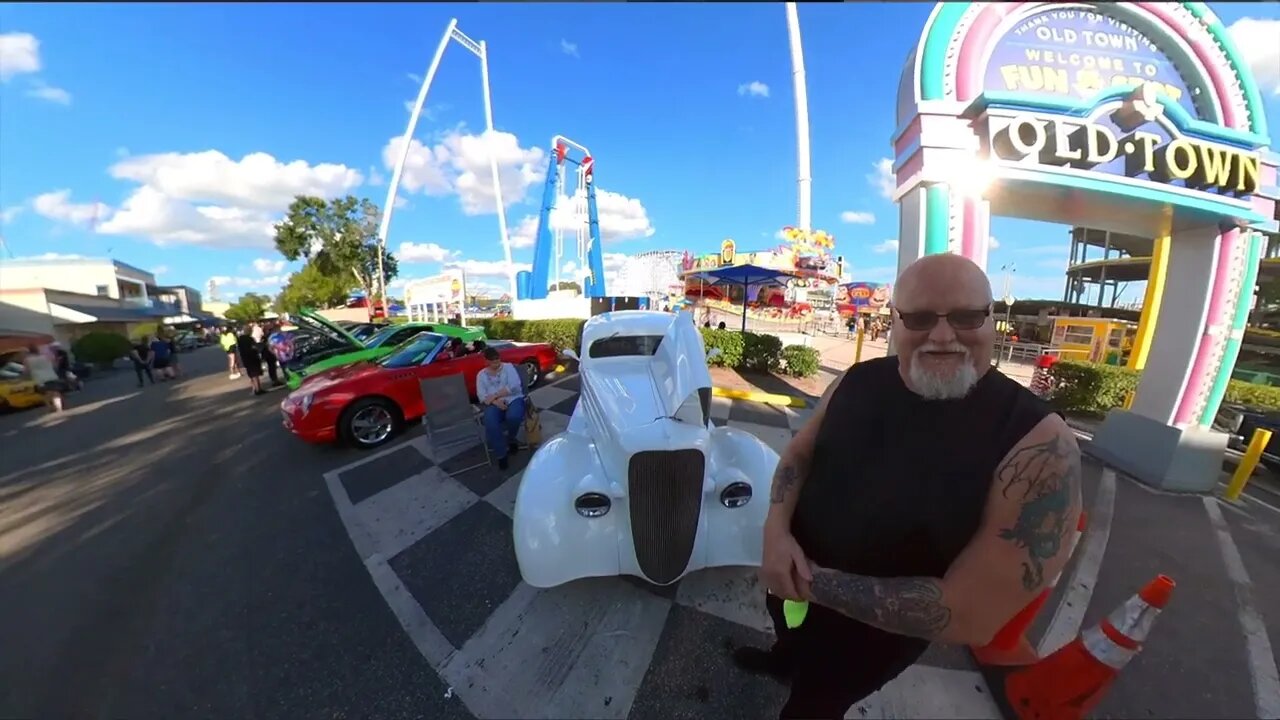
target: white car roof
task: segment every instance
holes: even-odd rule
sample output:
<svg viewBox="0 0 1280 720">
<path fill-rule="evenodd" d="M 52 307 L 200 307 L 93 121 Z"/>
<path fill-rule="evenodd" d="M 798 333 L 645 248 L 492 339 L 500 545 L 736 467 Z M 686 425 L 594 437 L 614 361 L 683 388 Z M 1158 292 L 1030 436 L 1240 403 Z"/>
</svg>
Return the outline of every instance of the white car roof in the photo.
<svg viewBox="0 0 1280 720">
<path fill-rule="evenodd" d="M 585 324 L 583 330 L 583 344 L 584 349 L 597 339 L 616 334 L 620 336 L 653 335 L 665 335 L 673 322 L 677 319 L 678 315 L 674 313 L 642 310 L 625 310 L 604 313 L 590 318 Z"/>
</svg>

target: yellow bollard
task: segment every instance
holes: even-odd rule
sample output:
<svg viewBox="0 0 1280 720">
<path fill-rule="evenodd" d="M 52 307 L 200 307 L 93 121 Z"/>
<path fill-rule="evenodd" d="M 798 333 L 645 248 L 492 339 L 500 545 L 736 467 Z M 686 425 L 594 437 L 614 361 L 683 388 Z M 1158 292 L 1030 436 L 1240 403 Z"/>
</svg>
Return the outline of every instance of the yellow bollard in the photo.
<svg viewBox="0 0 1280 720">
<path fill-rule="evenodd" d="M 1242 460 L 1235 472 L 1229 485 L 1224 494 L 1226 499 L 1233 501 L 1238 500 L 1249 480 L 1272 436 L 1272 431 L 1260 428 L 1255 430 Z"/>
<path fill-rule="evenodd" d="M 864 333 L 862 323 L 858 322 L 857 329 L 854 364 L 860 362 L 863 347 Z"/>
<path fill-rule="evenodd" d="M 1135 391 L 1128 391 L 1125 396 L 1122 405 L 1122 409 L 1127 410 L 1131 409 L 1135 396 Z"/>
</svg>

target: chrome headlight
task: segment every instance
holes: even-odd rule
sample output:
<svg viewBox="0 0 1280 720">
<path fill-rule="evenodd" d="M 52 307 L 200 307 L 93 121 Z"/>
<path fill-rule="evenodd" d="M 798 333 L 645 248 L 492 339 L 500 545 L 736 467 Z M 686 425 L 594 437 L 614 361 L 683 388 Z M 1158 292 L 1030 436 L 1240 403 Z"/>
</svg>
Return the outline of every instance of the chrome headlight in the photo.
<svg viewBox="0 0 1280 720">
<path fill-rule="evenodd" d="M 302 396 L 299 401 L 301 412 L 304 415 L 308 413 L 314 401 L 314 393 L 309 393 Z"/>
<path fill-rule="evenodd" d="M 589 518 L 594 518 L 601 517 L 608 513 L 611 508 L 611 499 L 601 493 L 587 492 L 575 499 L 574 504 L 575 509 L 579 515 Z"/>
<path fill-rule="evenodd" d="M 743 482 L 733 482 L 724 489 L 720 495 L 720 501 L 725 508 L 738 508 L 744 506 L 750 502 L 753 493 L 750 484 Z"/>
</svg>

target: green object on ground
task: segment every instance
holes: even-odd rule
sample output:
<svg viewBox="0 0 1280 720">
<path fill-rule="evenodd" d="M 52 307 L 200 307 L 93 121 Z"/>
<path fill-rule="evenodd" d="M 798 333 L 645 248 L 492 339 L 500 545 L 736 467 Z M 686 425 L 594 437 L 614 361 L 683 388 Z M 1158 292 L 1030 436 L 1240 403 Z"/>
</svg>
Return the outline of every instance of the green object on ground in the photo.
<svg viewBox="0 0 1280 720">
<path fill-rule="evenodd" d="M 783 605 L 783 612 L 786 625 L 788 629 L 794 629 L 800 626 L 806 618 L 809 605 L 808 601 L 802 601 L 784 600 Z"/>
</svg>

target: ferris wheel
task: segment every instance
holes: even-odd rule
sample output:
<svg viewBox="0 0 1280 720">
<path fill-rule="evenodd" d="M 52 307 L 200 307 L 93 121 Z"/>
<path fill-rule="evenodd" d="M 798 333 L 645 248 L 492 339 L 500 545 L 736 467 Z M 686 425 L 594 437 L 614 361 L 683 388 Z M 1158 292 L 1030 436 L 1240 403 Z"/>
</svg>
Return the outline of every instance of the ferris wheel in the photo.
<svg viewBox="0 0 1280 720">
<path fill-rule="evenodd" d="M 628 258 L 620 269 L 617 281 L 618 295 L 638 297 L 643 296 L 656 300 L 672 294 L 682 294 L 683 284 L 680 275 L 682 252 L 670 250 L 644 252 Z"/>
</svg>

